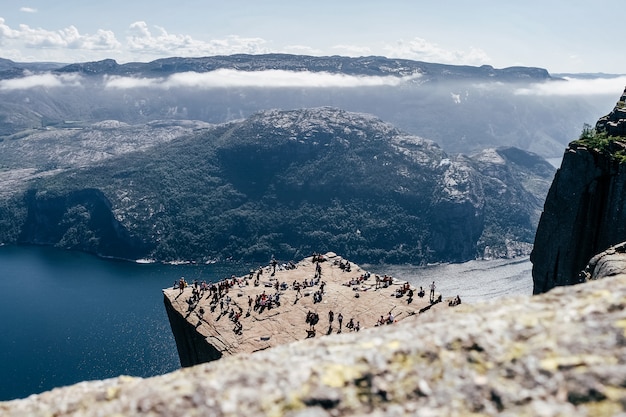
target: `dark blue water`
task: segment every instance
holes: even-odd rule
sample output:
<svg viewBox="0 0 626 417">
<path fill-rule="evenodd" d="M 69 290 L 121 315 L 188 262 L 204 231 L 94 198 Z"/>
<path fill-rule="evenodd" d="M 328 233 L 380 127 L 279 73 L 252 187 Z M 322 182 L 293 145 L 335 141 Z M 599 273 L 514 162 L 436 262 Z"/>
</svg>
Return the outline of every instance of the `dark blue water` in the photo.
<svg viewBox="0 0 626 417">
<path fill-rule="evenodd" d="M 85 380 L 101 379 L 125 375 L 145 377 L 166 373 L 181 367 L 163 304 L 162 288 L 172 285 L 173 281 L 184 275 L 188 281 L 195 279 L 211 281 L 221 279 L 234 273 L 239 275 L 249 271 L 249 266 L 235 264 L 183 266 L 144 264 L 107 260 L 85 254 L 40 247 L 7 247 L 0 247 L 0 361 L 0 400 L 14 399 Z"/>
</svg>

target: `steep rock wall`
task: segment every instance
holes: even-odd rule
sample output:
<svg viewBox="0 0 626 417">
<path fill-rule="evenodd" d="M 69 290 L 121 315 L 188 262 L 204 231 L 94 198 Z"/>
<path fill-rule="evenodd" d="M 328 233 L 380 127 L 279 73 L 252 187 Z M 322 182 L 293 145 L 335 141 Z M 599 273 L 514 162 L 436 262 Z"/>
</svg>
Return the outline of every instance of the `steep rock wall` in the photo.
<svg viewBox="0 0 626 417">
<path fill-rule="evenodd" d="M 111 210 L 111 203 L 99 189 L 86 188 L 60 194 L 45 191 L 31 190 L 24 195 L 24 204 L 27 213 L 18 238 L 18 243 L 44 245 L 52 245 L 63 248 L 84 251 L 104 256 L 128 259 L 136 259 L 144 257 L 148 252 L 149 246 L 140 239 L 134 236 L 116 219 Z"/>
<path fill-rule="evenodd" d="M 626 239 L 626 165 L 620 156 L 626 153 L 626 142 L 620 137 L 612 136 L 617 132 L 610 129 L 623 125 L 619 116 L 624 112 L 617 111 L 623 106 L 624 94 L 610 115 L 601 118 L 596 127 L 596 132 L 610 137 L 602 142 L 586 141 L 571 142 L 565 152 L 561 167 L 557 172 L 548 194 L 538 227 L 532 253 L 534 293 L 543 293 L 556 286 L 576 284 L 582 280 L 580 273 L 592 256 Z"/>
<path fill-rule="evenodd" d="M 578 274 L 584 267 L 592 256 L 626 239 L 626 191 L 624 187 L 626 180 L 626 167 L 615 162 L 609 156 L 600 154 L 584 147 L 571 144 L 565 153 L 561 167 L 557 172 L 545 202 L 544 211 L 540 220 L 531 257 L 533 268 L 534 294 L 542 293 L 556 286 L 569 285 L 579 282 Z"/>
<path fill-rule="evenodd" d="M 206 340 L 201 334 L 197 332 L 193 325 L 189 322 L 177 311 L 173 307 L 168 297 L 164 295 L 164 302 L 166 311 L 175 340 L 182 368 L 183 367 L 189 367 L 198 364 L 212 361 L 221 358 L 222 354 L 210 344 Z"/>
</svg>

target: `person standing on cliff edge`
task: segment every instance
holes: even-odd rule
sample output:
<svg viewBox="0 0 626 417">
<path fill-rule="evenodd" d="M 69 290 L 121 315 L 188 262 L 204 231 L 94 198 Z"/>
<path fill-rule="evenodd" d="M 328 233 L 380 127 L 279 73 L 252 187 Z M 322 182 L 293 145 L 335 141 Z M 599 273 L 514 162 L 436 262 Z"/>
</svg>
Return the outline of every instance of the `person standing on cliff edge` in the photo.
<svg viewBox="0 0 626 417">
<path fill-rule="evenodd" d="M 430 303 L 432 304 L 435 299 L 435 291 L 436 287 L 435 282 L 434 280 L 430 286 Z"/>
</svg>

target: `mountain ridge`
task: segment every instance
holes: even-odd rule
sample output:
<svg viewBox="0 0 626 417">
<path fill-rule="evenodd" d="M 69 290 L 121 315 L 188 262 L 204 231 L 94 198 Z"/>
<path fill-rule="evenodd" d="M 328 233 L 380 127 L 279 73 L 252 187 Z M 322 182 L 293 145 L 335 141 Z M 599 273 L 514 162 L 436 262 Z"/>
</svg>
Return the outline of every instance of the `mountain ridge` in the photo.
<svg viewBox="0 0 626 417">
<path fill-rule="evenodd" d="M 477 66 L 441 64 L 405 59 L 397 59 L 380 56 L 369 56 L 356 58 L 341 56 L 320 56 L 281 54 L 276 53 L 255 55 L 243 54 L 189 58 L 175 57 L 159 59 L 144 63 L 138 62 L 119 64 L 114 59 L 107 59 L 100 61 L 70 64 L 54 70 L 60 73 L 82 73 L 92 75 L 104 74 L 127 75 L 139 74 L 160 76 L 180 72 L 206 72 L 221 69 L 234 69 L 242 71 L 255 71 L 271 69 L 280 70 L 343 73 L 353 75 L 386 75 L 405 76 L 420 73 L 432 80 L 443 78 L 508 80 L 532 80 L 543 81 L 552 79 L 548 71 L 542 68 L 516 66 L 498 69 L 489 65 Z"/>
<path fill-rule="evenodd" d="M 14 196 L 12 216 L 4 216 L 10 223 L 2 235 L 17 236 L 21 243 L 38 242 L 95 252 L 107 257 L 105 241 L 92 234 L 90 240 L 76 241 L 80 229 L 111 235 L 122 226 L 130 236 L 140 239 L 144 253 L 133 252 L 138 257 L 151 257 L 161 260 L 193 260 L 201 262 L 222 258 L 265 260 L 272 254 L 288 260 L 316 250 L 334 250 L 359 261 L 416 262 L 461 261 L 483 256 L 516 256 L 527 254 L 538 215 L 537 193 L 545 192 L 554 169 L 538 156 L 529 158 L 544 167 L 534 173 L 510 155 L 516 152 L 502 149 L 475 161 L 469 156 L 450 156 L 432 141 L 405 133 L 375 117 L 328 107 L 313 109 L 263 111 L 241 121 L 214 126 L 152 146 L 142 151 L 107 159 L 92 166 L 71 168 L 29 183 L 26 189 L 32 191 L 27 203 Z M 64 197 L 84 189 L 96 189 L 107 199 L 116 222 L 93 224 L 89 209 L 92 203 L 84 202 L 55 208 L 57 219 L 29 212 L 52 201 L 71 201 Z M 37 235 L 37 231 L 51 230 L 45 225 L 23 227 L 27 217 L 67 226 L 53 235 Z M 521 181 L 525 175 L 544 185 L 532 190 Z"/>
</svg>

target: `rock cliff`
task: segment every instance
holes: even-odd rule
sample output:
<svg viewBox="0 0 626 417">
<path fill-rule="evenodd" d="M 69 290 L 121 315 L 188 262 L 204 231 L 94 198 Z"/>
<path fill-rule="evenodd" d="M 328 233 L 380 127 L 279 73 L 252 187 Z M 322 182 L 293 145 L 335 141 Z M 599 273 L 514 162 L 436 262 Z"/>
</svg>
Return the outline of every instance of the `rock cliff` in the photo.
<svg viewBox="0 0 626 417">
<path fill-rule="evenodd" d="M 556 288 L 546 294 L 511 298 L 441 310 L 407 319 L 398 324 L 293 343 L 251 354 L 239 355 L 148 379 L 122 377 L 101 381 L 86 382 L 17 400 L 0 403 L 0 414 L 6 417 L 135 415 L 164 416 L 328 416 L 459 416 L 463 415 L 500 416 L 604 416 L 623 415 L 626 408 L 626 276 L 619 267 L 619 273 L 580 285 Z M 615 253 L 608 256 L 623 265 L 626 256 Z M 595 263 L 607 270 L 607 263 L 600 259 Z"/>
<path fill-rule="evenodd" d="M 626 90 L 625 90 L 612 112 L 598 120 L 596 124 L 596 130 L 599 131 L 605 132 L 610 136 L 626 136 Z"/>
<path fill-rule="evenodd" d="M 204 293 L 200 299 L 194 297 L 192 288 L 164 289 L 165 305 L 177 346 L 182 367 L 190 366 L 229 356 L 263 350 L 305 339 L 325 337 L 332 334 L 352 332 L 350 321 L 360 329 L 375 327 L 381 317 L 388 319 L 391 312 L 394 324 L 418 314 L 449 307 L 447 299 L 430 304 L 428 288 L 420 298 L 418 289 L 409 287 L 402 291 L 407 283 L 391 277 L 385 282 L 381 282 L 357 265 L 332 253 L 320 257 L 321 262 L 314 262 L 311 256 L 287 268 L 279 265 L 274 273 L 271 265 L 257 270 L 249 276 L 239 277 L 233 286 L 218 299 Z M 279 298 L 278 305 L 254 307 L 247 303 L 265 295 Z M 306 319 L 308 313 L 317 314 L 316 324 L 311 325 Z M 313 281 L 317 267 L 321 276 L 319 281 Z M 299 283 L 301 291 L 295 290 L 293 282 Z M 259 272 L 258 285 L 253 285 Z M 331 311 L 334 319 L 329 321 Z M 409 297 L 409 288 L 414 293 Z M 343 324 L 338 318 L 341 313 Z"/>
<path fill-rule="evenodd" d="M 626 239 L 626 167 L 623 156 L 626 145 L 626 138 L 615 135 L 621 132 L 626 121 L 623 109 L 624 97 L 623 95 L 614 110 L 598 122 L 595 131 L 577 141 L 570 143 L 565 152 L 560 168 L 557 172 L 546 199 L 543 213 L 539 222 L 532 253 L 534 293 L 542 293 L 556 286 L 573 284 L 582 280 L 578 275 L 592 256 Z"/>
</svg>

